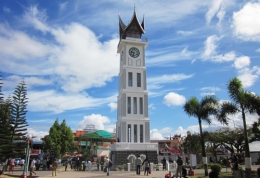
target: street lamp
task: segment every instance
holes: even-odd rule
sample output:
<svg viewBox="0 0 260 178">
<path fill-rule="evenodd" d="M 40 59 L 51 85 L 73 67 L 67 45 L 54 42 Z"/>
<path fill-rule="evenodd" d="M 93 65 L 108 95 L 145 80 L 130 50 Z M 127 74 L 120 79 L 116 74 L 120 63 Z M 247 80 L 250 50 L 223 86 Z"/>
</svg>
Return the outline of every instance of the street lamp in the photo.
<svg viewBox="0 0 260 178">
<path fill-rule="evenodd" d="M 27 178 L 27 173 L 29 162 L 29 154 L 30 144 L 32 136 L 31 135 L 27 135 L 26 140 L 27 147 L 26 148 L 26 157 L 24 167 L 23 173 L 21 177 L 22 178 Z"/>
<path fill-rule="evenodd" d="M 189 152 L 191 155 L 191 138 L 190 138 L 191 136 L 191 132 L 189 131 L 187 131 L 187 135 L 189 139 Z"/>
<path fill-rule="evenodd" d="M 190 171 L 192 171 L 191 162 L 191 158 L 192 160 L 191 155 L 191 132 L 189 131 L 187 131 L 187 138 L 189 138 L 189 147 L 190 159 L 190 163 L 189 161 L 190 167 Z"/>
</svg>

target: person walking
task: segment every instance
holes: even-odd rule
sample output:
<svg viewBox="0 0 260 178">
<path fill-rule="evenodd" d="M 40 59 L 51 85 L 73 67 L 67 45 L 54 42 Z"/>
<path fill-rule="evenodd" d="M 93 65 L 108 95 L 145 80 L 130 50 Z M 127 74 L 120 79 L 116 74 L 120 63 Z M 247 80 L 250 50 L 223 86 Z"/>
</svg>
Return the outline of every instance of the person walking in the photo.
<svg viewBox="0 0 260 178">
<path fill-rule="evenodd" d="M 11 171 L 13 175 L 13 172 L 15 164 L 15 159 L 11 157 L 9 163 L 9 175 Z"/>
<path fill-rule="evenodd" d="M 172 165 L 173 164 L 172 170 L 173 174 L 173 178 L 174 177 L 176 176 L 177 178 L 177 171 L 178 163 L 177 165 L 176 161 L 173 161 Z"/>
<path fill-rule="evenodd" d="M 46 170 L 47 164 L 47 160 L 45 159 L 44 158 L 42 162 L 43 168 L 43 170 Z"/>
<path fill-rule="evenodd" d="M 186 165 L 187 165 L 191 164 L 189 162 L 189 157 L 187 156 L 185 157 L 186 161 Z"/>
<path fill-rule="evenodd" d="M 58 165 L 57 159 L 55 159 L 52 165 L 52 178 L 55 174 L 56 177 L 57 173 L 57 169 Z"/>
<path fill-rule="evenodd" d="M 162 162 L 163 166 L 163 170 L 166 170 L 166 161 L 165 157 L 164 157 L 161 162 Z"/>
<path fill-rule="evenodd" d="M 68 164 L 68 160 L 66 159 L 64 162 L 65 170 L 66 172 Z"/>
<path fill-rule="evenodd" d="M 211 156 L 210 158 L 209 161 L 210 159 L 210 164 L 214 163 L 213 162 L 213 160 Z"/>
<path fill-rule="evenodd" d="M 40 159 L 37 159 L 36 162 L 35 167 L 36 165 L 36 171 L 38 171 L 41 165 Z"/>
<path fill-rule="evenodd" d="M 30 168 L 30 175 L 31 177 L 33 172 L 36 176 L 36 173 L 34 171 L 36 162 L 33 158 L 31 161 Z"/>
<path fill-rule="evenodd" d="M 180 178 L 182 177 L 182 169 L 183 161 L 181 157 L 179 156 L 178 155 L 177 164 L 178 165 L 177 168 L 176 178 L 178 178 L 178 174 L 180 174 Z"/>
<path fill-rule="evenodd" d="M 140 168 L 142 160 L 141 159 L 139 155 L 138 156 L 135 161 L 136 167 L 136 174 L 139 175 L 140 175 Z"/>
<path fill-rule="evenodd" d="M 105 162 L 106 166 L 105 164 L 107 172 L 107 176 L 109 176 L 110 172 L 110 168 L 112 167 L 112 163 L 108 156 L 106 156 L 106 164 Z"/>
<path fill-rule="evenodd" d="M 147 176 L 148 176 L 150 168 L 150 162 L 148 158 L 146 157 L 147 158 L 143 161 L 142 165 L 146 166 L 145 167 L 144 176 L 147 172 Z"/>
<path fill-rule="evenodd" d="M 88 164 L 88 160 L 86 158 L 86 160 L 83 164 L 83 171 L 85 171 Z"/>
<path fill-rule="evenodd" d="M 24 159 L 21 159 L 20 164 L 21 168 L 23 168 L 25 161 Z"/>
</svg>

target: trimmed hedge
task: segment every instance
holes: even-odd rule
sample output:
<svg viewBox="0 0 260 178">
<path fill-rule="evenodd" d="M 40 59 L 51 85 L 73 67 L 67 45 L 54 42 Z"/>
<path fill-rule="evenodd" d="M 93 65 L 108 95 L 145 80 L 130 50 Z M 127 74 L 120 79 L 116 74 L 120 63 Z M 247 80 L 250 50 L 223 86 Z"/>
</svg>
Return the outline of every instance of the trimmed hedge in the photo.
<svg viewBox="0 0 260 178">
<path fill-rule="evenodd" d="M 221 171 L 222 167 L 220 164 L 214 163 L 215 164 L 211 164 L 211 168 L 212 172 L 216 172 L 218 175 Z"/>
</svg>

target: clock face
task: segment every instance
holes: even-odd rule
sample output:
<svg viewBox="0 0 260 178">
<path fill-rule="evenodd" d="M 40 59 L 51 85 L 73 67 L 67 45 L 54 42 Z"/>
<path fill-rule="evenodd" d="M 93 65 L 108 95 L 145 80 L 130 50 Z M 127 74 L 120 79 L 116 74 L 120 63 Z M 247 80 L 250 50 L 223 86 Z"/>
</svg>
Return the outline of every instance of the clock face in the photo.
<svg viewBox="0 0 260 178">
<path fill-rule="evenodd" d="M 137 48 L 133 47 L 129 49 L 129 55 L 134 58 L 137 58 L 140 54 L 140 52 Z"/>
</svg>

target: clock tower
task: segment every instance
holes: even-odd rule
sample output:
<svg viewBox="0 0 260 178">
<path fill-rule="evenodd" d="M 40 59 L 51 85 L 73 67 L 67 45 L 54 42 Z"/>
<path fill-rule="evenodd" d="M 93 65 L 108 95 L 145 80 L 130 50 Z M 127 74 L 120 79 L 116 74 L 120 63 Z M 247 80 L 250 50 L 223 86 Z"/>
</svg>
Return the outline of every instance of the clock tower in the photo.
<svg viewBox="0 0 260 178">
<path fill-rule="evenodd" d="M 125 159 L 133 154 L 133 160 L 137 154 L 142 155 L 144 159 L 148 155 L 149 160 L 155 163 L 157 162 L 157 151 L 158 145 L 155 143 L 150 143 L 150 120 L 148 117 L 148 96 L 146 80 L 145 53 L 145 49 L 148 44 L 147 40 L 142 42 L 142 36 L 145 32 L 144 23 L 144 17 L 141 24 L 139 21 L 135 10 L 129 24 L 125 25 L 119 15 L 119 35 L 120 39 L 117 51 L 120 55 L 120 61 L 119 84 L 118 89 L 117 112 L 116 135 L 118 142 L 111 145 L 112 160 L 115 159 L 116 163 L 126 164 L 119 158 Z M 125 156 L 122 155 L 122 151 L 127 151 Z"/>
</svg>

